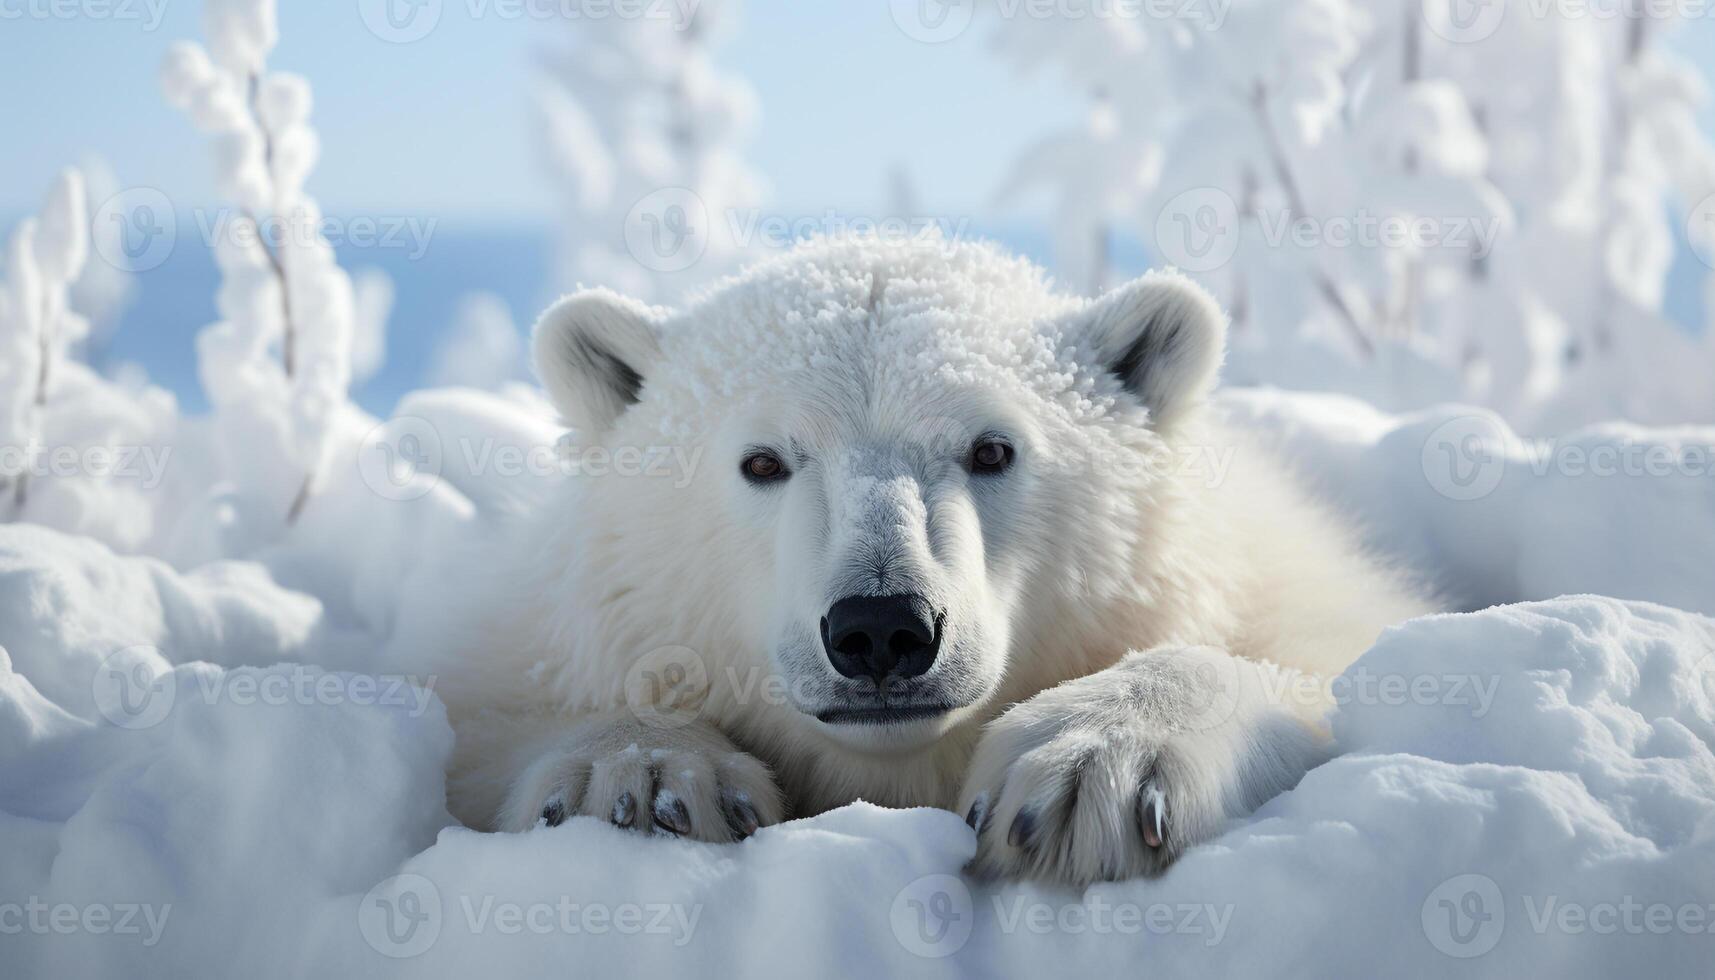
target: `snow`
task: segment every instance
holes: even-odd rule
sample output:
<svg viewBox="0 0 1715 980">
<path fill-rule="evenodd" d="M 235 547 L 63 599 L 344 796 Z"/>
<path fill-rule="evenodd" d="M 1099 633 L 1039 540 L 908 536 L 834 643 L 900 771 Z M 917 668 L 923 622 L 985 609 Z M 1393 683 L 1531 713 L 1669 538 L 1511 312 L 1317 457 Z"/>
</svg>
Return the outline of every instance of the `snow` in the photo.
<svg viewBox="0 0 1715 980">
<path fill-rule="evenodd" d="M 1274 440 L 1324 488 L 1367 518 L 1375 544 L 1430 572 L 1460 606 L 1485 610 L 1418 619 L 1389 632 L 1332 687 L 1337 757 L 1158 879 L 1102 884 L 1080 892 L 979 882 L 960 873 L 975 840 L 958 815 L 934 810 L 890 811 L 859 803 L 724 847 L 634 836 L 585 818 L 511 837 L 460 829 L 445 811 L 443 769 L 452 745 L 436 672 L 461 641 L 449 625 L 486 600 L 448 570 L 553 477 L 461 471 L 450 449 L 438 474 L 417 472 L 410 500 L 375 490 L 357 456 L 405 433 L 509 445 L 552 444 L 556 432 L 537 401 L 460 389 L 414 394 L 387 426 L 351 443 L 293 533 L 243 559 L 168 563 L 37 525 L 0 525 L 0 930 L 0 974 L 8 976 L 466 976 L 481 973 L 635 973 L 1059 975 L 1072 971 L 1297 975 L 1696 975 L 1707 962 L 1715 901 L 1715 620 L 1654 602 L 1715 614 L 1710 472 L 1578 477 L 1560 456 L 1543 468 L 1495 415 L 1454 405 L 1395 417 L 1343 397 L 1235 390 L 1220 397 L 1226 415 Z M 1603 426 L 1569 435 L 1558 446 L 1650 446 L 1687 464 L 1715 443 L 1715 430 Z M 1499 480 L 1448 484 L 1423 462 L 1439 428 L 1482 421 L 1466 451 L 1503 460 Z M 1572 590 L 1609 591 L 1645 602 L 1581 595 L 1527 602 Z"/>
<path fill-rule="evenodd" d="M 1470 24 L 1375 0 L 1242 0 L 1184 17 L 1014 17 L 1005 3 L 979 5 L 1001 58 L 1071 83 L 1074 126 L 1026 144 L 999 197 L 1052 194 L 1056 288 L 1092 293 L 1117 284 L 1112 241 L 1134 236 L 1214 289 L 1235 322 L 1219 410 L 1365 527 L 1368 542 L 1432 583 L 1455 613 L 1402 623 L 1330 686 L 1336 755 L 1293 788 L 1186 856 L 1164 877 L 1069 890 L 979 882 L 961 872 L 976 842 L 958 814 L 854 804 L 725 847 L 634 835 L 581 817 L 516 836 L 472 833 L 447 814 L 444 773 L 454 742 L 440 695 L 455 683 L 516 683 L 461 672 L 505 597 L 497 560 L 532 546 L 515 517 L 560 488 L 563 429 L 524 373 L 515 313 L 490 294 L 471 294 L 417 390 L 381 420 L 349 403 L 348 389 L 383 365 L 392 282 L 340 269 L 307 184 L 321 156 L 310 80 L 268 66 L 280 38 L 274 0 L 204 0 L 202 42 L 171 45 L 158 75 L 166 100 L 208 136 L 221 212 L 209 242 L 220 273 L 217 314 L 195 346 L 210 415 L 182 416 L 174 394 L 96 356 L 136 284 L 119 255 L 118 178 L 99 163 L 65 171 L 6 240 L 0 279 L 0 977 L 631 975 L 834 975 L 1699 976 L 1708 974 L 1715 912 L 1715 426 L 1715 396 L 1715 331 L 1688 332 L 1662 315 L 1669 265 L 1688 249 L 1708 264 L 1712 222 L 1670 226 L 1715 191 L 1715 146 L 1696 120 L 1704 92 L 1653 21 L 1571 16 L 1501 19 L 1489 44 L 1456 36 Z M 668 301 L 737 266 L 759 249 L 737 230 L 767 189 L 745 156 L 760 102 L 723 49 L 739 5 L 710 0 L 667 16 L 594 20 L 542 57 L 532 80 L 543 153 L 564 187 L 557 279 Z M 900 280 L 885 298 L 922 309 L 904 366 L 977 375 L 985 357 L 1040 373 L 1065 370 L 1059 350 L 984 346 L 984 305 L 1009 301 L 975 277 L 968 296 Z M 840 356 L 754 287 L 755 315 L 701 331 L 697 344 L 768 345 L 804 362 Z M 1479 232 L 1476 242 L 1352 248 L 1333 233 L 1366 219 Z M 832 310 L 870 298 L 868 276 L 804 284 Z M 758 382 L 685 357 L 698 395 Z M 1312 696 L 1283 674 L 1278 698 Z"/>
<path fill-rule="evenodd" d="M 1715 527 L 1715 427 L 1694 425 L 1660 430 L 1613 422 L 1546 439 L 1522 438 L 1491 411 L 1447 406 L 1390 417 L 1346 396 L 1234 390 L 1221 395 L 1228 416 L 1264 433 L 1313 486 L 1370 525 L 1376 543 L 1414 568 L 1432 570 L 1441 593 L 1462 609 L 1582 591 L 1663 603 L 1715 616 L 1715 563 L 1708 560 Z"/>
<path fill-rule="evenodd" d="M 1668 43 L 1686 10 L 1643 11 L 1633 4 L 1543 6 L 1535 16 L 1504 17 L 1500 3 L 1472 15 L 1448 2 L 1399 3 L 1392 0 L 1244 0 L 1164 6 L 1153 15 L 1120 5 L 1085 16 L 1027 16 L 1004 0 L 973 5 L 1000 55 L 1022 72 L 1064 82 L 1068 117 L 1089 115 L 1089 124 L 1026 143 L 1003 190 L 1007 204 L 1028 188 L 1049 188 L 1055 270 L 1071 290 L 1092 291 L 1117 285 L 1110 241 L 1130 231 L 1147 244 L 1153 257 L 1195 274 L 1233 315 L 1240 373 L 1247 383 L 1346 392 L 1406 409 L 1447 400 L 1483 405 L 1535 436 L 1619 416 L 1653 424 L 1715 421 L 1715 344 L 1664 323 L 1664 297 L 1676 253 L 1705 248 L 1710 228 L 1679 228 L 1715 193 L 1715 143 L 1697 117 L 1707 99 L 1695 68 Z M 1365 228 L 1418 230 L 1390 245 L 1366 240 Z"/>
</svg>

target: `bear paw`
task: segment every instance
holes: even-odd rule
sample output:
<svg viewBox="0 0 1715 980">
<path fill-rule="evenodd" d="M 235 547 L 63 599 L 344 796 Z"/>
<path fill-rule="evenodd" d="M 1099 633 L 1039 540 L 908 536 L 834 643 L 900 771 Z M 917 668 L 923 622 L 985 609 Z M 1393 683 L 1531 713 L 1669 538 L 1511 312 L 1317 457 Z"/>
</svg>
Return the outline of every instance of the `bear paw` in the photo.
<svg viewBox="0 0 1715 980">
<path fill-rule="evenodd" d="M 1131 654 L 1112 668 L 1059 685 L 1011 708 L 985 730 L 960 797 L 960 808 L 979 837 L 972 870 L 989 877 L 1040 879 L 1071 885 L 1162 873 L 1185 849 L 1215 836 L 1229 819 L 1242 816 L 1294 784 L 1326 755 L 1326 739 L 1305 719 L 1309 712 L 1282 703 L 1282 686 L 1265 683 L 1271 669 L 1209 648 L 1183 648 Z"/>
<path fill-rule="evenodd" d="M 503 830 L 522 831 L 543 823 L 555 827 L 573 815 L 591 816 L 628 830 L 719 843 L 745 839 L 761 827 L 780 822 L 783 817 L 782 797 L 765 763 L 739 749 L 717 730 L 700 724 L 666 731 L 629 720 L 584 722 L 530 765 L 509 794 L 500 823 Z"/>
</svg>

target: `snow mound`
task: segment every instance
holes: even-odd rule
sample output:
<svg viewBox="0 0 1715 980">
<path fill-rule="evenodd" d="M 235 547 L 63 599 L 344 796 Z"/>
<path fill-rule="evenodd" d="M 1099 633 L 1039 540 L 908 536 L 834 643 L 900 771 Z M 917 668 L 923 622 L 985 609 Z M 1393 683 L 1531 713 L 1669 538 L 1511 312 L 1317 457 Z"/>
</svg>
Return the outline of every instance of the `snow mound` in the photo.
<svg viewBox="0 0 1715 980">
<path fill-rule="evenodd" d="M 530 404 L 472 392 L 419 392 L 361 444 L 412 437 L 442 445 L 441 463 L 405 488 L 366 477 L 361 458 L 337 466 L 293 533 L 244 559 L 176 567 L 38 526 L 0 525 L 0 977 L 455 976 L 517 972 L 766 974 L 1059 975 L 1072 971 L 1133 974 L 1697 976 L 1706 971 L 1715 915 L 1715 620 L 1649 603 L 1585 595 L 1525 603 L 1564 591 L 1600 591 L 1715 612 L 1715 486 L 1694 455 L 1715 432 L 1602 426 L 1556 442 L 1547 457 L 1487 416 L 1452 407 L 1393 417 L 1345 399 L 1258 391 L 1223 394 L 1226 414 L 1297 462 L 1321 489 L 1367 519 L 1373 539 L 1475 612 L 1422 618 L 1390 631 L 1332 687 L 1337 757 L 1158 879 L 1102 884 L 1081 892 L 979 882 L 961 874 L 975 839 L 956 814 L 853 805 L 725 847 L 635 836 L 583 819 L 510 837 L 460 829 L 445 811 L 444 768 L 452 743 L 434 673 L 463 641 L 449 628 L 486 599 L 457 570 L 551 479 L 467 463 L 499 447 L 551 445 L 558 431 Z M 1614 451 L 1620 473 L 1577 471 L 1567 448 Z M 1624 450 L 1676 463 L 1673 472 L 1626 471 Z M 1284 679 L 1279 698 L 1307 695 Z"/>
<path fill-rule="evenodd" d="M 1368 524 L 1374 544 L 1431 576 L 1451 604 L 1462 609 L 1584 592 L 1657 602 L 1715 615 L 1715 426 L 1648 428 L 1618 422 L 1589 427 L 1558 438 L 1522 437 L 1491 411 L 1446 405 L 1403 415 L 1387 415 L 1349 396 L 1243 389 L 1220 392 L 1220 404 L 1230 419 L 1265 436 L 1316 490 Z"/>
<path fill-rule="evenodd" d="M 514 837 L 458 829 L 444 810 L 442 770 L 452 739 L 438 700 L 423 686 L 287 663 L 266 669 L 182 663 L 149 678 L 146 697 L 122 674 L 120 705 L 85 718 L 59 708 L 0 657 L 0 929 L 0 970 L 9 976 L 459 976 L 507 971 L 659 974 L 669 969 L 766 975 L 785 962 L 796 972 L 1036 976 L 1068 970 L 1329 975 L 1455 974 L 1692 975 L 1706 963 L 1715 903 L 1715 620 L 1643 603 L 1584 596 L 1417 620 L 1391 631 L 1333 686 L 1338 757 L 1157 880 L 1097 885 L 1083 892 L 979 883 L 960 875 L 975 839 L 957 815 L 933 810 L 888 811 L 860 803 L 725 847 L 634 835 L 582 818 Z M 83 698 L 112 667 L 86 656 L 60 670 L 55 686 L 86 670 Z M 193 588 L 165 571 L 161 595 Z"/>
</svg>

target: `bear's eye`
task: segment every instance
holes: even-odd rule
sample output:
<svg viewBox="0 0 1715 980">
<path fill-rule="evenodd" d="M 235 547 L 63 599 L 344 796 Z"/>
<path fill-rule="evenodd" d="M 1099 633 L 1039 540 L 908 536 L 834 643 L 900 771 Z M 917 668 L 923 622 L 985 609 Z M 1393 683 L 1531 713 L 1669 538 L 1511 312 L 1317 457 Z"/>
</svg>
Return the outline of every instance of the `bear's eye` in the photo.
<svg viewBox="0 0 1715 980">
<path fill-rule="evenodd" d="M 783 479 L 789 474 L 782 460 L 773 452 L 765 450 L 753 450 L 745 455 L 741 463 L 741 471 L 745 478 L 753 483 L 760 484 L 768 483 Z"/>
<path fill-rule="evenodd" d="M 973 445 L 970 457 L 970 469 L 975 474 L 999 474 L 1010 466 L 1014 456 L 1013 446 L 1003 440 L 986 436 Z"/>
</svg>

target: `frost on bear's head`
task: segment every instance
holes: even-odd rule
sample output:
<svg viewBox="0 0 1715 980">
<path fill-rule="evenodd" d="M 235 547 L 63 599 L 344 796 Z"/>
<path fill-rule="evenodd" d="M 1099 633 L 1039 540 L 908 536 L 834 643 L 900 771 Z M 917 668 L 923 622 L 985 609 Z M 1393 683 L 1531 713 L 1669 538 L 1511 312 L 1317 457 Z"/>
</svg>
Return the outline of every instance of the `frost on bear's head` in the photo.
<svg viewBox="0 0 1715 980">
<path fill-rule="evenodd" d="M 688 646 L 708 657 L 757 655 L 786 682 L 783 711 L 799 725 L 852 747 L 890 751 L 929 742 L 1015 682 L 1029 685 L 1026 650 L 1071 615 L 1096 616 L 1139 580 L 1135 572 L 1170 476 L 1170 449 L 1189 433 L 1219 369 L 1226 321 L 1208 295 L 1178 274 L 1150 274 L 1091 302 L 1059 295 L 1036 267 L 983 245 L 812 242 L 729 280 L 679 311 L 656 310 L 600 289 L 575 294 L 543 315 L 534 341 L 538 371 L 566 422 L 609 447 L 670 445 L 697 464 L 682 480 L 591 477 L 580 501 L 580 518 L 599 523 L 612 559 L 596 571 L 601 593 L 638 606 L 584 617 L 615 632 L 597 643 Z M 695 555 L 673 553 L 660 542 L 683 542 Z"/>
</svg>

